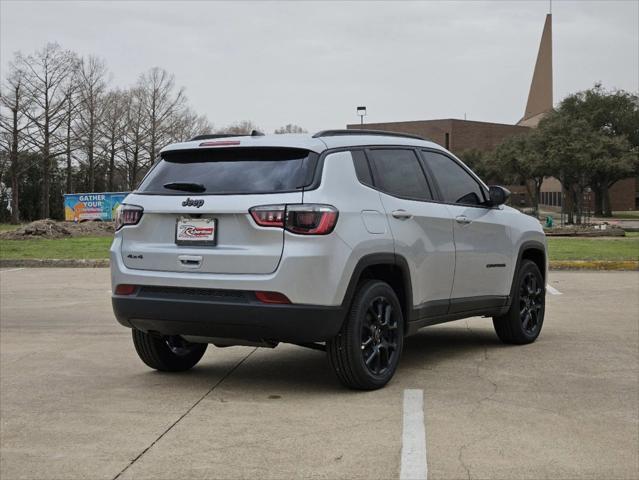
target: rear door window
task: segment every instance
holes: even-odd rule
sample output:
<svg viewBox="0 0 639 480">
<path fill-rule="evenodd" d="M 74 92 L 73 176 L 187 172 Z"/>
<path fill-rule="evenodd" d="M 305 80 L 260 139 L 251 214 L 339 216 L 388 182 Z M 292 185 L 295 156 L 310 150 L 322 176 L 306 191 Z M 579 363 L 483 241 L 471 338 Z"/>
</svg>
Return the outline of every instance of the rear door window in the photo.
<svg viewBox="0 0 639 480">
<path fill-rule="evenodd" d="M 141 183 L 137 193 L 172 195 L 199 194 L 249 194 L 289 192 L 300 190 L 311 182 L 318 155 L 303 149 L 285 148 L 248 148 L 181 150 L 174 150 L 163 153 L 159 162 Z"/>
<path fill-rule="evenodd" d="M 384 192 L 394 196 L 418 200 L 432 200 L 432 194 L 416 153 L 412 150 L 402 149 L 373 149 L 368 151 L 374 170 L 376 187 Z"/>
</svg>

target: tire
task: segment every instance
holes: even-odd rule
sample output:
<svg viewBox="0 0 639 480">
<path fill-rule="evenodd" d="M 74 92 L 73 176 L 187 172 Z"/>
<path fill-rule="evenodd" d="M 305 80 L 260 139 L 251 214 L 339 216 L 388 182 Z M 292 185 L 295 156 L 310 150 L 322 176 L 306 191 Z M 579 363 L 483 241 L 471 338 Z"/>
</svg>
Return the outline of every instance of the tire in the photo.
<svg viewBox="0 0 639 480">
<path fill-rule="evenodd" d="M 539 269 L 535 263 L 529 260 L 523 260 L 515 279 L 516 283 L 510 309 L 506 314 L 498 317 L 493 317 L 493 324 L 497 335 L 502 342 L 509 344 L 515 344 L 519 345 L 533 343 L 540 334 L 544 319 L 545 309 L 545 285 L 543 277 Z"/>
<path fill-rule="evenodd" d="M 133 343 L 140 359 L 148 366 L 153 369 L 165 372 L 179 372 L 188 370 L 197 364 L 204 354 L 207 348 L 208 344 L 191 343 L 184 340 L 178 336 L 162 336 L 146 333 L 136 329 L 132 330 Z"/>
<path fill-rule="evenodd" d="M 330 364 L 341 383 L 352 389 L 365 390 L 379 389 L 387 384 L 395 373 L 403 349 L 404 325 L 400 303 L 394 291 L 387 283 L 376 280 L 368 280 L 358 286 L 348 315 L 338 335 L 327 342 L 327 353 Z"/>
</svg>

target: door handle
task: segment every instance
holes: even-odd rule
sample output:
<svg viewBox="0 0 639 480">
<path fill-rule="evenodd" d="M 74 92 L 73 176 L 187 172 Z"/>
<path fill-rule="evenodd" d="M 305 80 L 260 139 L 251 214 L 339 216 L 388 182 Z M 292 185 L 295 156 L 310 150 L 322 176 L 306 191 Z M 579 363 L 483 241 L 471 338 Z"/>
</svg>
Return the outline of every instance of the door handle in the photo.
<svg viewBox="0 0 639 480">
<path fill-rule="evenodd" d="M 397 209 L 399 210 L 395 210 L 392 212 L 392 216 L 397 219 L 404 220 L 406 220 L 412 218 L 412 214 L 411 214 L 405 210 L 401 209 Z"/>
<path fill-rule="evenodd" d="M 461 215 L 456 217 L 456 221 L 460 224 L 467 225 L 465 224 L 469 224 L 473 221 L 469 219 L 464 215 Z"/>
</svg>

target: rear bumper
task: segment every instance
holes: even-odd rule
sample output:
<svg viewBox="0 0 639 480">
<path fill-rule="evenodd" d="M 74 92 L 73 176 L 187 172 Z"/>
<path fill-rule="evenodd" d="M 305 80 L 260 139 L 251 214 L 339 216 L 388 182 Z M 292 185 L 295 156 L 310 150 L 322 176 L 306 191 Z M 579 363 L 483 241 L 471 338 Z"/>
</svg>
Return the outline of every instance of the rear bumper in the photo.
<svg viewBox="0 0 639 480">
<path fill-rule="evenodd" d="M 186 335 L 238 339 L 253 341 L 271 341 L 296 343 L 325 341 L 335 336 L 341 328 L 345 313 L 342 307 L 334 307 L 290 304 L 284 305 L 259 303 L 250 292 L 212 291 L 210 295 L 203 291 L 194 292 L 181 289 L 160 289 L 152 287 L 147 288 L 141 287 L 136 294 L 128 296 L 112 295 L 113 309 L 118 322 L 125 326 L 145 331 L 151 331 L 166 335 Z"/>
</svg>

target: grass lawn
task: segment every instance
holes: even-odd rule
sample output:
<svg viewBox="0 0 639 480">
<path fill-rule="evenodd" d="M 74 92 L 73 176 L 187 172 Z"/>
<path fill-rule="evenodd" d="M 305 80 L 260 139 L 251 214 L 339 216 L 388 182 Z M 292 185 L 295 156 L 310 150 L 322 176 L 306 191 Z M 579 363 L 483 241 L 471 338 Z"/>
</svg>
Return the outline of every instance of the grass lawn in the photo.
<svg viewBox="0 0 639 480">
<path fill-rule="evenodd" d="M 5 259 L 106 259 L 109 255 L 109 249 L 112 237 L 74 237 L 59 239 L 5 240 L 0 240 L 0 258 Z M 639 233 L 635 232 L 621 238 L 585 238 L 563 237 L 548 237 L 548 244 L 550 260 L 609 260 L 613 261 L 630 260 L 639 260 Z"/>
<path fill-rule="evenodd" d="M 0 232 L 12 230 L 14 230 L 20 227 L 22 225 L 16 225 L 5 223 L 0 223 Z"/>
<path fill-rule="evenodd" d="M 628 232 L 625 237 L 605 238 L 548 237 L 548 247 L 550 260 L 606 260 L 613 261 L 632 260 L 636 261 L 639 260 L 639 232 Z"/>
<path fill-rule="evenodd" d="M 108 258 L 112 237 L 70 237 L 72 238 L 52 239 L 8 240 L 0 240 L 0 259 L 103 259 Z"/>
</svg>

